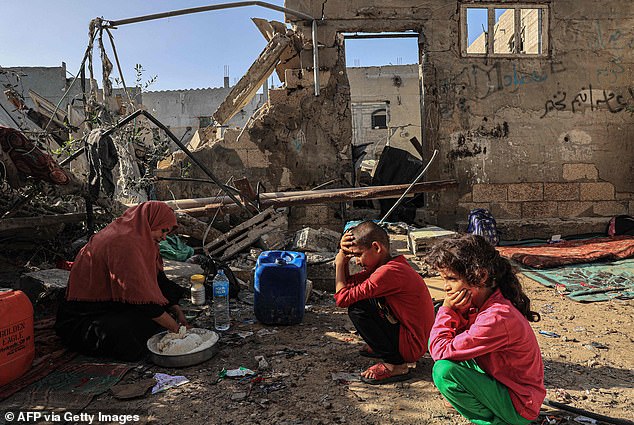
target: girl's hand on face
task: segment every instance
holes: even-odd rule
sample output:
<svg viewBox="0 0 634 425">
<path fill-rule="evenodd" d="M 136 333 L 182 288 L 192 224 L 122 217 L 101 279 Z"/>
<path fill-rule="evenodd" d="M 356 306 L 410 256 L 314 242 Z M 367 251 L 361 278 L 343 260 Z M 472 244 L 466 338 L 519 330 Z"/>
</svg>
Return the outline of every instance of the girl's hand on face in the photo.
<svg viewBox="0 0 634 425">
<path fill-rule="evenodd" d="M 471 292 L 467 289 L 462 289 L 451 294 L 447 294 L 443 302 L 443 306 L 448 307 L 459 313 L 463 313 L 467 311 L 471 306 L 472 300 L 472 296 Z"/>
</svg>

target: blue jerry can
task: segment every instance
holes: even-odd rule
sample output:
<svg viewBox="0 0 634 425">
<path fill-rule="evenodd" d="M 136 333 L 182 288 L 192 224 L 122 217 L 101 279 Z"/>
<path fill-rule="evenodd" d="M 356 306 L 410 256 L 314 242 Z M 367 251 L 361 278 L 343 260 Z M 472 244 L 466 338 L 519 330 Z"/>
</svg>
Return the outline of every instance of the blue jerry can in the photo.
<svg viewBox="0 0 634 425">
<path fill-rule="evenodd" d="M 257 320 L 263 324 L 276 325 L 290 325 L 300 323 L 303 319 L 305 307 L 306 273 L 306 255 L 300 252 L 288 251 L 264 251 L 259 256 L 256 264 L 254 284 L 254 310 Z"/>
</svg>

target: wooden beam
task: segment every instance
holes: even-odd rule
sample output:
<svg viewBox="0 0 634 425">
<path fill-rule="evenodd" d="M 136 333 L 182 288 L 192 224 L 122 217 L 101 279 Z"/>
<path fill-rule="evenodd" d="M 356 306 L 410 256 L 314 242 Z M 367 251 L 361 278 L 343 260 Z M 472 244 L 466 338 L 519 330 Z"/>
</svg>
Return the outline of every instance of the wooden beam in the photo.
<svg viewBox="0 0 634 425">
<path fill-rule="evenodd" d="M 368 189 L 381 191 L 388 188 L 393 189 L 399 196 L 408 188 L 408 184 L 397 185 L 375 186 L 356 188 L 339 188 L 299 191 L 271 192 L 259 194 L 258 198 L 262 203 L 272 199 L 277 199 L 297 196 L 340 193 L 344 193 L 353 190 L 364 190 Z M 225 205 L 232 202 L 227 196 L 222 197 L 216 197 L 194 198 L 171 200 L 163 201 L 175 209 L 184 210 L 195 208 L 203 207 L 210 204 L 221 204 Z M 430 192 L 456 186 L 457 184 L 455 180 L 441 180 L 439 181 L 432 181 L 415 184 L 414 188 L 420 192 Z M 366 198 L 369 199 L 381 199 L 379 198 Z M 132 206 L 136 204 L 128 204 L 128 206 Z"/>
<path fill-rule="evenodd" d="M 274 197 L 266 197 L 260 196 L 260 206 L 265 207 L 281 207 L 297 205 L 324 204 L 366 199 L 382 199 L 399 197 L 409 187 L 408 183 L 403 185 L 373 186 L 368 187 L 326 190 L 308 191 L 298 195 L 290 195 L 294 192 L 282 192 L 289 195 Z M 182 209 L 179 211 L 195 216 L 204 216 L 213 214 L 219 208 L 229 212 L 236 210 L 232 205 L 221 202 L 202 204 L 196 207 Z M 408 196 L 413 196 L 418 193 L 429 192 L 434 192 L 457 186 L 457 182 L 453 180 L 438 181 L 419 183 L 413 186 Z"/>
<path fill-rule="evenodd" d="M 33 217 L 25 217 L 4 219 L 0 219 L 0 231 L 4 231 L 25 228 L 33 228 L 56 225 L 62 223 L 74 223 L 84 221 L 86 217 L 86 212 L 81 212 L 79 213 L 73 213 L 37 216 Z"/>
</svg>

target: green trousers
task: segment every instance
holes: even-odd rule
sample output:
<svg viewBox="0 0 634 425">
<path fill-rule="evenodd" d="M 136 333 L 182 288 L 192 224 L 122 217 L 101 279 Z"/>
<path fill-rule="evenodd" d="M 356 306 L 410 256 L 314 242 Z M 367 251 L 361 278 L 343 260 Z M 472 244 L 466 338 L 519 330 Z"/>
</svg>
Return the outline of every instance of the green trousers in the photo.
<svg viewBox="0 0 634 425">
<path fill-rule="evenodd" d="M 513 405 L 507 388 L 502 384 L 486 374 L 477 364 L 474 360 L 458 362 L 446 360 L 435 361 L 432 372 L 434 383 L 441 393 L 459 413 L 475 424 L 482 425 L 500 425 L 504 424 L 519 425 L 526 425 L 531 422 L 518 414 Z"/>
</svg>

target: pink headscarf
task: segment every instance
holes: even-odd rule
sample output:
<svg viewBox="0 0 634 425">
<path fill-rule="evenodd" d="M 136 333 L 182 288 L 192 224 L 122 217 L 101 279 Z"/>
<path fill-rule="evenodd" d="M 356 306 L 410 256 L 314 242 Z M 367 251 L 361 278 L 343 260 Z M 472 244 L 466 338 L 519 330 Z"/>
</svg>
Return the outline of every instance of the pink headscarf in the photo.
<svg viewBox="0 0 634 425">
<path fill-rule="evenodd" d="M 66 295 L 66 299 L 72 301 L 115 301 L 134 304 L 154 303 L 164 305 L 168 302 L 158 287 L 157 274 L 163 268 L 157 244 L 151 235 L 152 231 L 165 229 L 172 230 L 176 225 L 176 217 L 172 209 L 165 203 L 158 201 L 149 201 L 130 208 L 120 217 L 92 237 L 77 255 L 71 271 Z"/>
</svg>

